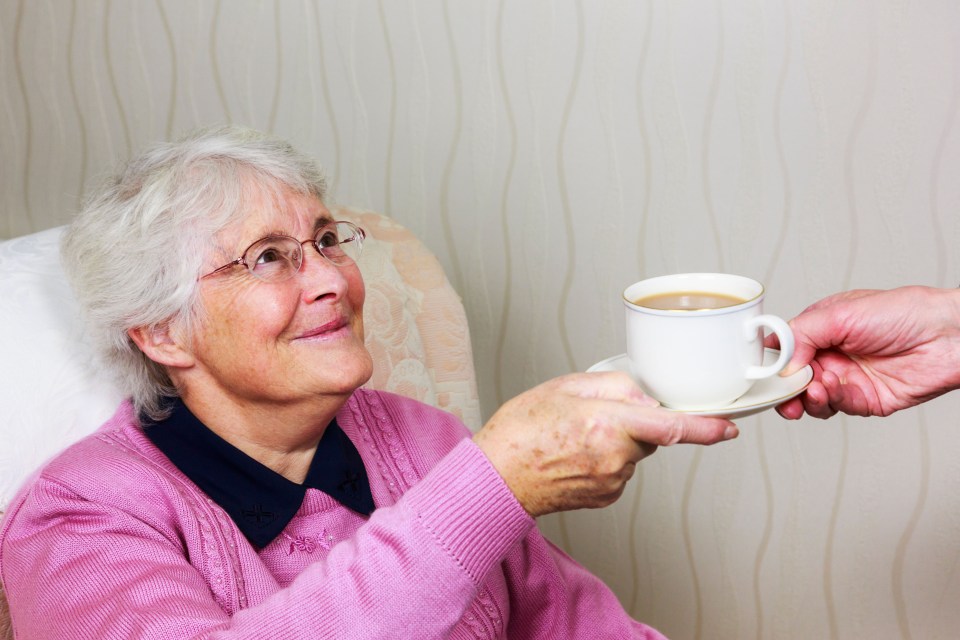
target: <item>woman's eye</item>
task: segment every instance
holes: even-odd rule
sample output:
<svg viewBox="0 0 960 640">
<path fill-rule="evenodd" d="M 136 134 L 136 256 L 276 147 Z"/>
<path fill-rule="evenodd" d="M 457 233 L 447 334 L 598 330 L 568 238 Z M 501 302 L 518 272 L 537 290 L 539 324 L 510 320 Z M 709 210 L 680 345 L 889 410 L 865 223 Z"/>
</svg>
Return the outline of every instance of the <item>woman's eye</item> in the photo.
<svg viewBox="0 0 960 640">
<path fill-rule="evenodd" d="M 317 242 L 320 247 L 332 247 L 338 245 L 340 241 L 337 235 L 334 231 L 327 231 L 319 237 Z"/>
<path fill-rule="evenodd" d="M 257 257 L 255 264 L 258 265 L 263 265 L 282 260 L 283 258 L 282 254 L 277 248 L 268 248 L 261 252 Z"/>
</svg>

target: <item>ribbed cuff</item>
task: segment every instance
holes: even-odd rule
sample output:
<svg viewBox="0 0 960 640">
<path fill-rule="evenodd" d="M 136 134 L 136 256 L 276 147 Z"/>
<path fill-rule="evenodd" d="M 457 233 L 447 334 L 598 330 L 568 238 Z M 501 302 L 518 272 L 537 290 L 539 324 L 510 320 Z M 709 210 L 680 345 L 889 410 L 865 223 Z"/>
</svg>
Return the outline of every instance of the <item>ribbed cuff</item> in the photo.
<svg viewBox="0 0 960 640">
<path fill-rule="evenodd" d="M 482 452 L 470 439 L 460 443 L 448 454 L 406 495 L 408 505 L 417 515 L 422 525 L 464 569 L 478 585 L 491 567 L 503 560 L 509 550 L 534 527 L 535 521 L 529 516 Z"/>
</svg>

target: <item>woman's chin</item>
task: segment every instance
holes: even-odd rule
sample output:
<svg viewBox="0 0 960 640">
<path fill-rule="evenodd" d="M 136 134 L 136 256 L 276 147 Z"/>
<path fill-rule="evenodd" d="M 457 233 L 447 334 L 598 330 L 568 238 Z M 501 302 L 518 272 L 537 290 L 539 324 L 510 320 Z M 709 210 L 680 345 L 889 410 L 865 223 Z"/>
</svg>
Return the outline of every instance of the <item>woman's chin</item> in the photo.
<svg viewBox="0 0 960 640">
<path fill-rule="evenodd" d="M 371 379 L 373 372 L 373 362 L 371 356 L 365 347 L 363 348 L 364 360 L 364 365 L 358 377 L 359 381 L 354 388 L 354 390 L 365 384 Z"/>
<path fill-rule="evenodd" d="M 331 387 L 328 392 L 348 395 L 369 381 L 373 372 L 373 363 L 372 358 L 366 348 L 361 345 L 354 348 L 348 357 L 337 359 L 336 371 L 331 371 L 328 367 L 324 373 L 325 383 Z M 332 366 L 328 362 L 327 367 Z"/>
</svg>

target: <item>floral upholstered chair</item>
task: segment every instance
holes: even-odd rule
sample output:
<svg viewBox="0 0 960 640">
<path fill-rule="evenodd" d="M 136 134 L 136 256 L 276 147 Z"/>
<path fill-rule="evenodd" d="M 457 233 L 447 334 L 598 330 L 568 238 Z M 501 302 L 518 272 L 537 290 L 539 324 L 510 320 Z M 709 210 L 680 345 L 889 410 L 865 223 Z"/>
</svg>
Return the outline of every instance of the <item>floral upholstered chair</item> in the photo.
<svg viewBox="0 0 960 640">
<path fill-rule="evenodd" d="M 122 396 L 106 375 L 98 374 L 96 359 L 86 344 L 75 303 L 60 266 L 59 243 L 63 228 L 57 228 L 0 242 L 0 402 L 0 514 L 9 503 L 20 484 L 56 452 L 93 431 L 113 413 Z M 411 232 L 389 218 L 374 212 L 343 208 L 334 215 L 354 221 L 368 232 L 360 267 L 366 283 L 365 324 L 367 346 L 374 358 L 374 374 L 367 386 L 413 397 L 456 414 L 472 429 L 480 427 L 480 414 L 469 334 L 464 308 L 435 257 Z M 12 629 L 0 584 L 0 639 L 12 638 Z"/>
</svg>

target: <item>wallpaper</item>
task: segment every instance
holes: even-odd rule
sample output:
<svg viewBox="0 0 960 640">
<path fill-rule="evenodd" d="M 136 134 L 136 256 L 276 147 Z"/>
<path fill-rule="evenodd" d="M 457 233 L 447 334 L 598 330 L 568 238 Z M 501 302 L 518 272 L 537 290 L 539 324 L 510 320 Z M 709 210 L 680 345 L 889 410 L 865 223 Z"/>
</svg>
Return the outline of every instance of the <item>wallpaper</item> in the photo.
<svg viewBox="0 0 960 640">
<path fill-rule="evenodd" d="M 960 5 L 950 0 L 554 0 L 446 2 L 439 0 L 5 0 L 0 3 L 0 237 L 12 237 L 64 223 L 101 174 L 151 141 L 173 138 L 197 126 L 233 121 L 276 132 L 317 156 L 327 168 L 336 202 L 381 210 L 411 229 L 438 255 L 469 315 L 483 414 L 534 384 L 624 352 L 622 289 L 642 277 L 683 271 L 726 271 L 755 277 L 767 285 L 766 311 L 789 318 L 820 297 L 846 288 L 885 288 L 908 284 L 955 287 L 960 278 Z M 890 418 L 784 422 L 773 411 L 742 419 L 739 440 L 708 448 L 673 446 L 644 461 L 622 499 L 612 507 L 543 518 L 543 532 L 608 582 L 632 614 L 675 638 L 948 638 L 960 627 L 960 400 L 953 394 Z"/>
</svg>

